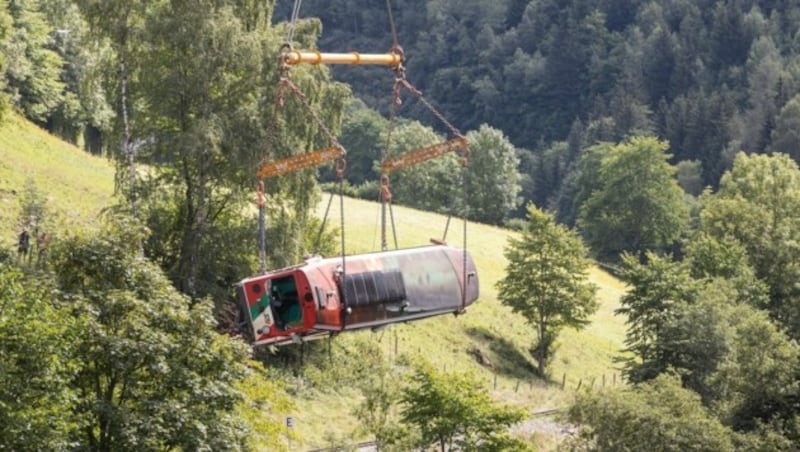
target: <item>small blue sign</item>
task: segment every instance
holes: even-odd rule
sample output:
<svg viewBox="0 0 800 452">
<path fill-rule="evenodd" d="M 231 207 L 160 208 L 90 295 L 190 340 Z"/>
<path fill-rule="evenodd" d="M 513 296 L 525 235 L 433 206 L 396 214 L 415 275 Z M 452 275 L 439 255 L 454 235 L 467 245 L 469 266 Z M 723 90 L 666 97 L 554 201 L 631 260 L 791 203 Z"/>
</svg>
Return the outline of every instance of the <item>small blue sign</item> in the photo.
<svg viewBox="0 0 800 452">
<path fill-rule="evenodd" d="M 293 418 L 290 416 L 286 418 L 286 426 L 289 428 L 293 428 L 293 423 L 294 425 Z"/>
</svg>

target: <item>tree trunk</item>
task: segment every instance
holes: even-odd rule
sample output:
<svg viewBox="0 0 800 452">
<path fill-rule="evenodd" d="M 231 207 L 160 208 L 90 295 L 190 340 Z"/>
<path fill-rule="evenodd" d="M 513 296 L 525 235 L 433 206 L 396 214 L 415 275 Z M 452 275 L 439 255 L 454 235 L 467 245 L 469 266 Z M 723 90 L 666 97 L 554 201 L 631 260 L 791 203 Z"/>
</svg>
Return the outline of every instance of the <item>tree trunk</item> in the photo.
<svg viewBox="0 0 800 452">
<path fill-rule="evenodd" d="M 539 342 L 537 345 L 537 365 L 538 371 L 540 376 L 544 377 L 545 365 L 545 351 L 544 328 L 540 318 L 540 322 L 538 330 Z"/>
<path fill-rule="evenodd" d="M 123 144 L 123 153 L 127 160 L 129 172 L 129 198 L 131 206 L 132 214 L 135 219 L 139 218 L 138 206 L 135 188 L 136 182 L 135 149 L 131 146 L 131 135 L 128 111 L 127 91 L 128 85 L 128 71 L 124 55 L 121 53 L 119 58 L 120 72 L 121 77 L 120 86 L 120 98 L 123 122 L 124 129 Z"/>
<path fill-rule="evenodd" d="M 209 196 L 208 177 L 204 162 L 199 164 L 199 174 L 192 174 L 189 162 L 183 161 L 183 175 L 186 186 L 186 193 L 185 197 L 186 209 L 185 223 L 177 274 L 180 290 L 193 299 L 197 297 L 197 278 L 200 266 L 200 251 L 209 217 Z"/>
</svg>

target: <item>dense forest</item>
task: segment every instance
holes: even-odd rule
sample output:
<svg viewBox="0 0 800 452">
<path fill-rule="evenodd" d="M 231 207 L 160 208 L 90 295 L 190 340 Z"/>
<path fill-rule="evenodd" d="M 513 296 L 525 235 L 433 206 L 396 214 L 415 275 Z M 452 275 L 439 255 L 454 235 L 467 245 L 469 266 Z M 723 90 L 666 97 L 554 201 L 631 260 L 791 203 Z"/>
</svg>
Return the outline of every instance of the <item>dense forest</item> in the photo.
<svg viewBox="0 0 800 452">
<path fill-rule="evenodd" d="M 700 185 L 716 187 L 723 172 L 731 167 L 736 152 L 760 153 L 785 152 L 797 158 L 798 141 L 794 133 L 800 80 L 797 37 L 800 8 L 792 2 L 770 1 L 554 1 L 503 0 L 494 2 L 397 0 L 391 3 L 398 39 L 407 56 L 407 77 L 431 98 L 453 123 L 469 131 L 485 123 L 502 131 L 519 150 L 522 172 L 528 179 L 522 197 L 540 206 L 559 210 L 562 218 L 570 218 L 562 199 L 570 195 L 572 175 L 581 150 L 599 141 L 618 142 L 631 135 L 654 135 L 670 143 L 671 164 L 684 163 L 685 172 L 700 172 Z M 382 2 L 355 0 L 334 3 L 310 0 L 303 3 L 303 14 L 320 18 L 324 25 L 318 47 L 326 51 L 387 51 L 393 43 L 387 10 Z M 374 108 L 386 113 L 391 97 L 391 74 L 334 66 L 334 77 L 349 83 L 356 94 Z M 418 105 L 408 106 L 407 114 L 440 128 L 440 124 Z M 289 18 L 287 11 L 279 11 L 275 17 Z M 288 10 L 288 2 L 277 5 Z"/>
<path fill-rule="evenodd" d="M 14 110 L 50 132 L 114 162 L 119 203 L 106 209 L 110 218 L 99 232 L 81 231 L 54 245 L 49 269 L 20 266 L 12 252 L 0 255 L 0 445 L 21 450 L 249 450 L 279 437 L 261 406 L 287 405 L 287 390 L 264 376 L 289 374 L 286 369 L 257 367 L 242 342 L 217 332 L 232 329 L 230 286 L 257 269 L 256 219 L 242 213 L 252 209 L 257 163 L 340 142 L 347 150 L 346 193 L 377 200 L 380 159 L 463 133 L 471 147 L 466 171 L 454 154 L 391 178 L 395 202 L 520 230 L 509 244 L 507 277 L 497 283 L 498 299 L 528 321 L 537 334 L 530 351 L 539 365 L 530 378 L 545 378 L 559 329 L 585 327 L 596 307 L 593 288 L 586 282 L 587 256 L 609 264 L 628 285 L 618 313 L 628 319 L 626 346 L 618 358 L 628 383 L 620 392 L 580 394 L 566 416 L 580 427 L 566 445 L 582 450 L 793 450 L 800 441 L 800 171 L 800 5 L 790 1 L 704 0 L 571 0 L 393 0 L 391 24 L 384 1 L 305 1 L 295 23 L 290 2 L 247 0 L 0 0 L 1 111 Z M 442 376 L 427 363 L 412 363 L 404 392 L 385 390 L 382 379 L 398 378 L 397 370 L 369 360 L 359 375 L 381 375 L 365 389 L 360 415 L 381 445 L 402 450 L 434 444 L 470 450 L 524 450 L 527 445 L 507 432 L 525 414 L 495 405 L 469 376 Z M 309 252 L 323 230 L 322 253 L 335 253 L 335 234 L 312 215 L 324 186 L 337 178 L 330 168 L 297 172 L 266 181 L 269 268 L 291 265 Z M 405 75 L 429 104 L 407 89 L 392 97 L 395 74 L 385 68 L 302 66 L 281 70 L 278 57 L 281 46 L 338 51 L 384 52 L 394 44 L 393 25 L 406 57 Z M 44 199 L 30 186 L 20 203 L 19 227 L 44 219 Z"/>
</svg>

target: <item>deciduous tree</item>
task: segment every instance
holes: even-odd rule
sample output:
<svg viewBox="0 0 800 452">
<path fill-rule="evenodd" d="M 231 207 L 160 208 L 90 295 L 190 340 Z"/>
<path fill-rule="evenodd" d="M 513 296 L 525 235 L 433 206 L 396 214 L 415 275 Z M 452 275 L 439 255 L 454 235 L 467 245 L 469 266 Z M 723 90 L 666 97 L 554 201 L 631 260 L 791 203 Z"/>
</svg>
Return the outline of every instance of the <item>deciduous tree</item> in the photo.
<svg viewBox="0 0 800 452">
<path fill-rule="evenodd" d="M 555 223 L 554 218 L 529 204 L 527 223 L 521 237 L 510 237 L 504 254 L 508 261 L 505 276 L 497 284 L 499 299 L 525 318 L 536 330 L 535 356 L 538 363 L 539 374 L 544 375 L 546 366 L 549 361 L 553 344 L 561 329 L 567 327 L 580 329 L 589 323 L 589 318 L 598 308 L 595 298 L 596 287 L 588 281 L 589 261 L 586 257 L 587 251 L 580 238 L 575 232 Z"/>
<path fill-rule="evenodd" d="M 74 447 L 69 436 L 76 433 L 76 420 L 72 414 L 78 395 L 70 385 L 73 367 L 70 361 L 76 339 L 82 332 L 72 315 L 70 307 L 52 296 L 56 291 L 49 280 L 30 277 L 26 278 L 17 270 L 5 264 L 0 264 L 0 445 L 10 450 L 30 451 L 37 450 L 64 450 Z"/>
<path fill-rule="evenodd" d="M 353 412 L 360 421 L 359 430 L 375 438 L 377 447 L 381 450 L 411 448 L 417 440 L 412 429 L 408 425 L 401 423 L 400 402 L 403 391 L 403 385 L 397 383 L 403 379 L 400 372 L 383 354 L 379 348 L 372 347 L 366 348 L 364 344 L 357 348 L 362 350 L 362 361 L 369 369 L 365 372 L 358 385 L 363 398 Z"/>
<path fill-rule="evenodd" d="M 769 289 L 765 282 L 757 277 L 755 270 L 752 266 L 746 249 L 736 238 L 729 236 L 717 238 L 703 232 L 698 232 L 689 240 L 684 248 L 685 256 L 691 267 L 692 276 L 699 280 L 720 278 L 730 281 L 737 290 L 737 299 L 759 309 L 763 309 L 769 307 Z"/>
<path fill-rule="evenodd" d="M 635 137 L 614 147 L 603 156 L 598 174 L 600 188 L 594 191 L 580 208 L 579 224 L 593 250 L 604 258 L 613 258 L 623 251 L 638 253 L 651 249 L 663 249 L 673 244 L 688 226 L 689 212 L 683 200 L 683 192 L 674 176 L 675 168 L 666 161 L 670 157 L 666 152 L 668 144 L 653 137 Z"/>
<path fill-rule="evenodd" d="M 432 444 L 437 444 L 442 452 L 455 448 L 461 450 L 474 450 L 479 447 L 488 450 L 527 450 L 525 444 L 509 436 L 508 427 L 524 418 L 522 412 L 513 408 L 499 405 L 494 401 L 473 374 L 438 372 L 428 363 L 417 363 L 408 386 L 400 399 L 403 404 L 402 415 L 404 422 L 416 426 L 421 432 L 420 447 L 427 447 Z"/>
<path fill-rule="evenodd" d="M 559 193 L 557 219 L 570 227 L 575 227 L 577 222 L 581 207 L 592 194 L 602 186 L 599 174 L 603 156 L 608 153 L 613 145 L 604 142 L 582 149 L 579 157 L 575 166 L 567 175 Z"/>
<path fill-rule="evenodd" d="M 470 144 L 468 187 L 469 218 L 485 223 L 496 224 L 501 224 L 518 205 L 520 201 L 518 195 L 521 189 L 519 173 L 517 169 L 519 162 L 515 148 L 501 131 L 484 124 L 478 130 L 469 132 L 467 138 Z"/>
<path fill-rule="evenodd" d="M 756 276 L 768 285 L 770 299 L 768 308 L 774 318 L 784 325 L 794 338 L 800 338 L 800 289 L 796 283 L 800 278 L 800 230 L 797 226 L 800 221 L 800 171 L 797 165 L 789 156 L 782 154 L 749 156 L 742 153 L 737 156 L 732 169 L 724 175 L 717 194 L 706 194 L 701 200 L 704 206 L 701 216 L 701 230 L 720 241 L 733 239 L 739 242 L 746 252 L 748 261 L 755 271 Z"/>
<path fill-rule="evenodd" d="M 691 391 L 683 388 L 679 379 L 665 375 L 651 381 L 622 389 L 581 395 L 569 411 L 569 419 L 582 426 L 578 436 L 571 445 L 577 450 L 648 450 L 671 451 L 693 450 L 704 451 L 735 451 L 732 439 L 733 433 L 703 407 L 699 397 Z"/>
<path fill-rule="evenodd" d="M 797 419 L 796 402 L 800 396 L 800 384 L 795 377 L 800 360 L 800 348 L 770 320 L 765 312 L 744 305 L 728 320 L 735 333 L 729 345 L 729 353 L 708 380 L 717 397 L 715 407 L 723 421 L 737 430 L 754 430 L 760 423 L 780 419 L 795 423 Z"/>
<path fill-rule="evenodd" d="M 59 76 L 63 62 L 60 56 L 48 47 L 48 43 L 52 29 L 41 10 L 39 0 L 13 0 L 8 2 L 9 11 L 14 23 L 7 40 L 3 42 L 2 52 L 6 62 L 5 68 L 8 87 L 13 104 L 18 108 L 31 120 L 44 124 L 51 112 L 55 110 L 63 100 L 64 85 Z"/>
<path fill-rule="evenodd" d="M 8 6 L 7 2 L 2 2 L 0 5 L 0 48 L 5 47 L 8 45 L 7 41 L 12 30 L 13 20 L 8 10 Z M 6 94 L 6 90 L 7 76 L 6 76 L 8 61 L 3 52 L 0 52 L 0 119 L 1 121 L 6 112 L 9 100 Z"/>
<path fill-rule="evenodd" d="M 232 413 L 241 397 L 235 386 L 244 376 L 247 350 L 244 344 L 216 332 L 210 301 L 199 302 L 190 308 L 189 300 L 174 289 L 157 266 L 139 257 L 138 247 L 143 229 L 129 221 L 118 221 L 91 236 L 80 235 L 64 240 L 54 250 L 55 278 L 65 299 L 69 300 L 71 312 L 80 324 L 80 335 L 75 338 L 75 351 L 70 363 L 73 371 L 70 386 L 76 395 L 75 415 L 78 426 L 76 441 L 91 450 L 178 449 L 188 450 L 213 449 L 240 450 L 244 442 L 245 424 Z"/>
<path fill-rule="evenodd" d="M 47 126 L 49 131 L 76 145 L 83 144 L 87 149 L 99 154 L 102 149 L 102 135 L 110 132 L 115 113 L 114 108 L 108 103 L 102 84 L 107 81 L 107 69 L 112 64 L 113 54 L 109 45 L 104 39 L 97 40 L 90 32 L 88 24 L 76 0 L 49 0 L 41 3 L 41 9 L 51 27 L 50 38 L 47 47 L 56 52 L 63 61 L 60 72 L 60 80 L 64 83 L 63 100 L 48 117 Z M 109 14 L 102 16 L 103 21 L 114 22 L 120 19 Z M 80 0 L 85 4 L 92 0 Z"/>
<path fill-rule="evenodd" d="M 622 277 L 631 287 L 621 299 L 621 307 L 616 312 L 627 316 L 628 329 L 625 341 L 626 349 L 631 355 L 623 360 L 626 374 L 630 380 L 637 382 L 654 378 L 663 372 L 676 359 L 672 354 L 676 351 L 665 346 L 664 332 L 667 325 L 674 321 L 682 311 L 683 306 L 695 303 L 699 286 L 691 276 L 688 264 L 684 262 L 675 262 L 671 259 L 648 252 L 645 256 L 647 263 L 641 263 L 636 256 L 626 254 L 622 256 L 623 267 Z"/>
</svg>

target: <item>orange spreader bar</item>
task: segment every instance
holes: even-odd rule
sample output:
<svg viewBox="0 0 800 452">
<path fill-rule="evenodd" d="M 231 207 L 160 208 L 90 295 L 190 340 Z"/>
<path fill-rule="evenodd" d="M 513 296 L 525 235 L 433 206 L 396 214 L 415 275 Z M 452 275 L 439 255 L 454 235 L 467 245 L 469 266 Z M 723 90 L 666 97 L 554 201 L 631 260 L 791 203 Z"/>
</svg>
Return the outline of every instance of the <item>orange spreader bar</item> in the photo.
<svg viewBox="0 0 800 452">
<path fill-rule="evenodd" d="M 447 141 L 430 146 L 422 148 L 394 157 L 383 162 L 382 167 L 383 173 L 387 174 L 393 171 L 405 168 L 459 149 L 466 149 L 468 141 L 463 137 L 457 137 Z"/>
<path fill-rule="evenodd" d="M 258 177 L 262 179 L 283 174 L 297 170 L 314 166 L 329 161 L 344 157 L 346 155 L 341 148 L 335 147 L 327 147 L 308 153 L 290 157 L 273 162 L 265 163 L 260 165 L 257 173 Z"/>
<path fill-rule="evenodd" d="M 304 51 L 290 50 L 283 54 L 284 61 L 290 65 L 294 65 L 302 63 L 317 64 L 341 64 L 364 65 L 376 65 L 397 66 L 401 64 L 403 59 L 402 55 L 392 52 L 384 54 L 361 54 L 357 52 L 341 53 L 323 53 L 316 51 Z"/>
</svg>

